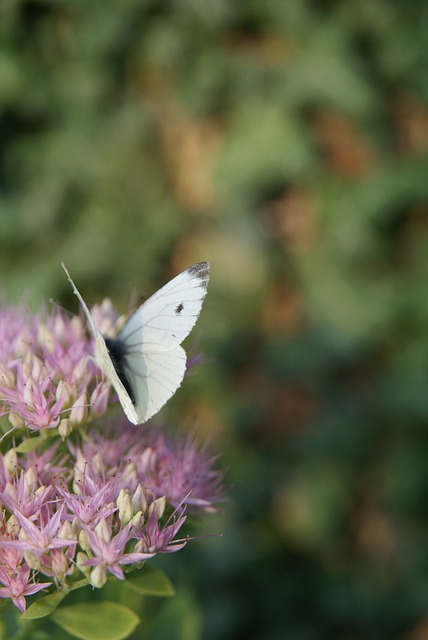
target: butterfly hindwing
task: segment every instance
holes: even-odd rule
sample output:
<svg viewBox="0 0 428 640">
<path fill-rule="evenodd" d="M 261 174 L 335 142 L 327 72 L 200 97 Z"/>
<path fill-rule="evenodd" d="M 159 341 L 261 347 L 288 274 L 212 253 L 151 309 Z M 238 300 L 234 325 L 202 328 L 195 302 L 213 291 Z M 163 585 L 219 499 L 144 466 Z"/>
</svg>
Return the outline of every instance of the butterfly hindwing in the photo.
<svg viewBox="0 0 428 640">
<path fill-rule="evenodd" d="M 143 359 L 134 353 L 125 358 L 123 367 L 134 393 L 134 407 L 138 424 L 144 422 L 157 413 L 178 388 L 183 380 L 186 368 L 186 355 L 183 347 L 179 346 L 175 349 L 165 352 L 148 352 Z"/>
</svg>

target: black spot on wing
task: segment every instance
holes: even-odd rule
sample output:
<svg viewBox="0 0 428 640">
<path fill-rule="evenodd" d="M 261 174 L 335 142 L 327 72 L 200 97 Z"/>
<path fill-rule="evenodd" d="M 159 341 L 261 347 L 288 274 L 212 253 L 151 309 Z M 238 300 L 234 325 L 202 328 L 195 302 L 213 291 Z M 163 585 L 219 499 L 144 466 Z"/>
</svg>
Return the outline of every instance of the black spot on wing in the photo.
<svg viewBox="0 0 428 640">
<path fill-rule="evenodd" d="M 175 308 L 175 312 L 178 316 L 180 314 L 184 307 L 183 303 L 181 303 Z"/>
</svg>

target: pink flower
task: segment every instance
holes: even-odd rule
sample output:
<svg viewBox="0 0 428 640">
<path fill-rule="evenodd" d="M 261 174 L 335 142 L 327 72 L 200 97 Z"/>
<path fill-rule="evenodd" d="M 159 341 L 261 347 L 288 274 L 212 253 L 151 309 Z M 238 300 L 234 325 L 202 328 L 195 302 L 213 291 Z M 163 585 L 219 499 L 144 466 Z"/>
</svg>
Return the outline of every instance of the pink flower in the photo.
<svg viewBox="0 0 428 640">
<path fill-rule="evenodd" d="M 12 547 L 3 546 L 0 542 L 0 567 L 5 568 L 8 572 L 17 573 L 21 564 L 23 560 L 23 551 Z"/>
<path fill-rule="evenodd" d="M 0 583 L 5 586 L 0 587 L 0 598 L 11 598 L 13 603 L 21 612 L 25 612 L 26 606 L 25 596 L 32 595 L 52 584 L 52 582 L 30 583 L 30 570 L 28 566 L 24 564 L 18 568 L 17 572 L 8 571 L 4 566 L 0 566 Z"/>
<path fill-rule="evenodd" d="M 41 507 L 49 498 L 52 493 L 52 487 L 40 485 L 36 480 L 33 470 L 21 474 L 16 478 L 6 484 L 4 491 L 0 491 L 0 500 L 6 505 L 11 513 L 16 509 L 24 516 L 28 518 L 36 517 Z"/>
<path fill-rule="evenodd" d="M 19 415 L 30 429 L 35 431 L 44 428 L 52 428 L 58 425 L 65 397 L 56 398 L 53 392 L 52 380 L 45 369 L 40 369 L 36 372 L 31 371 L 30 377 L 22 362 L 18 362 L 16 368 L 16 378 L 12 387 L 0 384 L 0 397 L 9 404 L 10 410 Z"/>
<path fill-rule="evenodd" d="M 99 485 L 96 491 L 92 492 L 85 490 L 86 486 L 82 481 L 81 485 L 83 489 L 82 494 L 77 495 L 65 488 L 58 487 L 58 491 L 63 498 L 67 511 L 65 518 L 71 519 L 77 518 L 81 525 L 87 525 L 94 521 L 97 523 L 100 519 L 109 517 L 117 508 L 116 506 L 109 506 L 116 497 L 118 493 L 118 482 L 113 480 Z"/>
<path fill-rule="evenodd" d="M 124 580 L 124 574 L 121 565 L 127 565 L 143 561 L 153 557 L 154 552 L 139 552 L 125 553 L 125 546 L 132 536 L 132 524 L 131 522 L 113 536 L 111 525 L 106 519 L 102 519 L 93 530 L 85 526 L 88 537 L 90 548 L 93 555 L 86 563 L 89 566 L 100 567 L 104 570 L 108 571 L 119 579 Z"/>
<path fill-rule="evenodd" d="M 3 540 L 1 544 L 19 548 L 25 551 L 32 551 L 38 553 L 44 553 L 50 550 L 76 544 L 78 542 L 74 539 L 67 539 L 61 538 L 56 535 L 61 525 L 61 519 L 65 506 L 63 503 L 55 513 L 51 515 L 45 525 L 41 523 L 37 526 L 17 510 L 13 511 L 21 528 L 21 538 L 13 540 Z"/>
<path fill-rule="evenodd" d="M 178 541 L 173 541 L 176 535 L 186 520 L 186 516 L 181 516 L 174 520 L 171 524 L 167 524 L 161 527 L 156 513 L 156 509 L 152 509 L 145 525 L 139 528 L 135 526 L 134 530 L 137 540 L 135 548 L 136 550 L 148 553 L 169 553 L 177 551 L 183 548 L 187 542 L 186 540 Z"/>
<path fill-rule="evenodd" d="M 184 503 L 189 506 L 207 511 L 213 511 L 213 502 L 218 501 L 221 488 L 222 473 L 212 468 L 216 459 L 199 450 L 194 441 L 189 438 L 186 442 L 179 445 L 167 441 L 163 433 L 159 433 L 155 450 L 155 458 L 152 468 L 145 471 L 146 481 L 152 481 L 152 486 L 157 495 L 166 495 L 174 506 Z"/>
</svg>

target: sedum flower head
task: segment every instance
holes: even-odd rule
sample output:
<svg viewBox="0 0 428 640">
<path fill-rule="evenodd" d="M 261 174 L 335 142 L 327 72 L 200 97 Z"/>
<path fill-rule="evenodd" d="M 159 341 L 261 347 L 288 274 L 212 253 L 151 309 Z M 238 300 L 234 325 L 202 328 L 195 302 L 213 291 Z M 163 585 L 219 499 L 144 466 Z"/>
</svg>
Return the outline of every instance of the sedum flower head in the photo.
<svg viewBox="0 0 428 640">
<path fill-rule="evenodd" d="M 4 409 L 8 414 L 12 426 L 24 426 L 33 431 L 58 427 L 62 418 L 68 418 L 73 424 L 79 424 L 87 418 L 87 412 L 90 408 L 87 398 L 93 395 L 100 396 L 106 385 L 100 382 L 95 365 L 92 360 L 93 340 L 86 337 L 82 320 L 77 317 L 69 318 L 59 309 L 55 310 L 45 319 L 42 314 L 30 315 L 28 311 L 18 307 L 4 311 L 0 320 L 0 340 L 2 347 L 0 351 L 0 395 Z"/>
<path fill-rule="evenodd" d="M 86 576 L 93 587 L 101 588 L 110 574 L 123 581 L 126 571 L 138 567 L 156 554 L 177 551 L 186 544 L 186 538 L 176 539 L 185 522 L 187 507 L 196 513 L 213 510 L 221 492 L 222 474 L 214 468 L 215 459 L 199 448 L 193 440 L 178 441 L 167 436 L 164 430 L 148 425 L 137 427 L 128 423 L 121 411 L 107 415 L 115 401 L 109 383 L 102 378 L 92 359 L 93 339 L 87 337 L 81 319 L 67 316 L 61 309 L 32 315 L 22 307 L 0 309 L 0 425 L 3 435 L 0 445 L 0 598 L 9 599 L 21 611 L 25 611 L 27 597 L 47 588 L 60 588 Z M 92 311 L 98 325 L 107 333 L 118 316 L 107 300 Z"/>
</svg>

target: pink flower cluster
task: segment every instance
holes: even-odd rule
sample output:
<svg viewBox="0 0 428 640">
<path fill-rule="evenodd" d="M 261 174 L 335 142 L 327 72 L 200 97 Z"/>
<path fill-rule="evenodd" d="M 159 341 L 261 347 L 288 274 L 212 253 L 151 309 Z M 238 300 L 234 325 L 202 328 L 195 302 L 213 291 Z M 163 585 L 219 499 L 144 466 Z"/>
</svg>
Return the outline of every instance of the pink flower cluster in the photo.
<svg viewBox="0 0 428 640">
<path fill-rule="evenodd" d="M 121 580 L 125 578 L 123 568 L 137 568 L 154 554 L 176 551 L 185 545 L 186 539 L 175 538 L 185 521 L 185 507 L 201 511 L 212 511 L 221 491 L 221 473 L 213 467 L 215 460 L 189 440 L 182 442 L 169 439 L 161 429 L 145 425 L 136 427 L 128 423 L 121 413 L 111 418 L 106 415 L 111 397 L 109 384 L 102 379 L 91 358 L 93 342 L 87 338 L 81 320 L 56 309 L 44 319 L 42 314 L 32 316 L 20 308 L 0 310 L 0 403 L 3 410 L 0 425 L 4 434 L 0 458 L 0 598 L 9 598 L 21 611 L 25 611 L 27 597 L 49 587 L 64 588 L 83 576 L 95 587 L 103 587 L 109 573 Z M 108 302 L 92 311 L 99 326 L 110 327 L 117 316 Z"/>
<path fill-rule="evenodd" d="M 2 309 L 0 321 L 0 399 L 12 426 L 17 427 L 25 426 L 32 431 L 60 427 L 60 433 L 69 431 L 70 426 L 85 422 L 89 412 L 93 418 L 106 412 L 110 386 L 103 381 L 91 357 L 93 351 L 93 338 L 87 338 L 82 320 L 78 317 L 69 317 L 58 308 L 45 319 L 42 314 L 33 316 L 22 307 Z M 94 317 L 101 326 L 113 326 L 117 316 L 108 300 L 103 305 L 94 307 Z"/>
</svg>

